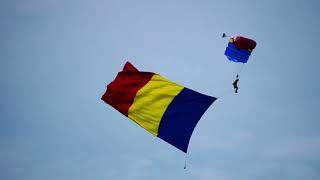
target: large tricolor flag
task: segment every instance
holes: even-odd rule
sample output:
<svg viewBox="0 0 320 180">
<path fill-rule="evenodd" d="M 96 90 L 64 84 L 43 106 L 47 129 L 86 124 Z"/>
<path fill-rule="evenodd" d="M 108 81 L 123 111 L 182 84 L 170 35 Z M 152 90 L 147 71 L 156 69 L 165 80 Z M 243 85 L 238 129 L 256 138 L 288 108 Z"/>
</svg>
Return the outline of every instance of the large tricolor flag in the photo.
<svg viewBox="0 0 320 180">
<path fill-rule="evenodd" d="M 133 65 L 127 62 L 121 72 L 119 72 L 114 81 L 107 85 L 107 90 L 101 99 L 132 120 L 152 134 L 160 138 L 186 153 L 191 135 L 196 125 L 204 113 L 217 98 L 202 94 L 187 88 L 168 80 L 156 73 L 138 71 Z"/>
</svg>

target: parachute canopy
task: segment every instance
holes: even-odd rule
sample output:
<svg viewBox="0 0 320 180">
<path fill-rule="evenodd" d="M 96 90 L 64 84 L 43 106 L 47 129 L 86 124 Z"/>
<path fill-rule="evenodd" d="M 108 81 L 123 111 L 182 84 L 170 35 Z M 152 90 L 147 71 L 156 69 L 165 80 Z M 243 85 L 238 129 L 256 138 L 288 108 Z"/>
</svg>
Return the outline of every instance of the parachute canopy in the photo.
<svg viewBox="0 0 320 180">
<path fill-rule="evenodd" d="M 251 51 L 256 47 L 256 42 L 254 40 L 246 38 L 241 36 L 237 36 L 234 41 L 235 46 L 240 49 L 247 49 Z"/>
<path fill-rule="evenodd" d="M 225 54 L 230 61 L 245 63 L 247 63 L 252 51 L 256 46 L 256 42 L 254 40 L 240 36 L 235 36 L 237 37 L 231 37 L 229 40 L 228 46 L 227 46 L 224 54 Z"/>
</svg>

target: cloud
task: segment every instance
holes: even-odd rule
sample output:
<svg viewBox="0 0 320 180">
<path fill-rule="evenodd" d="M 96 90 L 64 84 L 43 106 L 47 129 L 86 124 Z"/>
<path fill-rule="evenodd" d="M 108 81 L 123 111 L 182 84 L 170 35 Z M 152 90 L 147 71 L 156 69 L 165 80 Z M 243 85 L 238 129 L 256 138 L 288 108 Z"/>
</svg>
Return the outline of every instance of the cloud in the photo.
<svg viewBox="0 0 320 180">
<path fill-rule="evenodd" d="M 190 170 L 190 174 L 192 178 L 192 179 L 207 180 L 228 180 L 232 178 L 228 176 L 227 176 L 225 172 L 218 169 L 212 168 L 195 168 L 197 169 L 192 169 Z"/>
<path fill-rule="evenodd" d="M 285 139 L 275 144 L 271 144 L 270 147 L 266 148 L 264 151 L 263 155 L 267 158 L 283 160 L 320 160 L 320 137 L 295 137 L 297 138 Z"/>
<path fill-rule="evenodd" d="M 243 147 L 243 145 L 254 142 L 256 138 L 254 134 L 254 133 L 247 131 L 242 131 L 244 132 L 235 133 L 228 136 L 216 135 L 204 135 L 198 136 L 193 140 L 193 143 L 196 143 L 197 150 L 226 150 L 224 151 L 234 150 L 235 148 L 239 149 L 239 148 Z"/>
</svg>

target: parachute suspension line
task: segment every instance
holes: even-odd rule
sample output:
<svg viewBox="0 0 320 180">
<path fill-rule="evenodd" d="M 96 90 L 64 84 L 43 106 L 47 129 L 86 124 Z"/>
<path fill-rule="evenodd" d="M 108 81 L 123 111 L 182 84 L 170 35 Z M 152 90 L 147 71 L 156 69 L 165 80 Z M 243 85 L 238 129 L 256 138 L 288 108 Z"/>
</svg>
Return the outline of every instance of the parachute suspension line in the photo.
<svg viewBox="0 0 320 180">
<path fill-rule="evenodd" d="M 239 64 L 236 64 L 236 65 L 235 69 L 234 67 L 233 74 L 234 72 L 236 77 L 237 75 L 240 76 L 240 74 L 244 68 L 245 64 L 243 63 Z"/>
<path fill-rule="evenodd" d="M 220 96 L 216 98 L 221 99 L 223 99 L 229 95 L 234 93 L 232 92 L 235 90 L 231 89 L 227 89 L 229 90 L 225 90 L 223 94 Z"/>
<path fill-rule="evenodd" d="M 184 169 L 188 168 L 187 167 L 187 154 L 186 152 L 184 164 Z"/>
<path fill-rule="evenodd" d="M 245 65 L 244 63 L 243 63 L 240 68 L 240 69 L 237 74 L 238 75 L 241 73 Z"/>
</svg>

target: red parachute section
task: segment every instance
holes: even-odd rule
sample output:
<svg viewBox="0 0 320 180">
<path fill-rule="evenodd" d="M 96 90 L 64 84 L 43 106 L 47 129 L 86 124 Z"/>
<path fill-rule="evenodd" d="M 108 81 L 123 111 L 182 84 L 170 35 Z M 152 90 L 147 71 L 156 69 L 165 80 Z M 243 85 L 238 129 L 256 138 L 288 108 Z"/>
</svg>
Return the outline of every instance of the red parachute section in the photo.
<svg viewBox="0 0 320 180">
<path fill-rule="evenodd" d="M 247 49 L 252 51 L 256 46 L 256 42 L 254 40 L 246 38 L 241 36 L 237 36 L 234 41 L 235 46 L 240 49 Z"/>
</svg>

